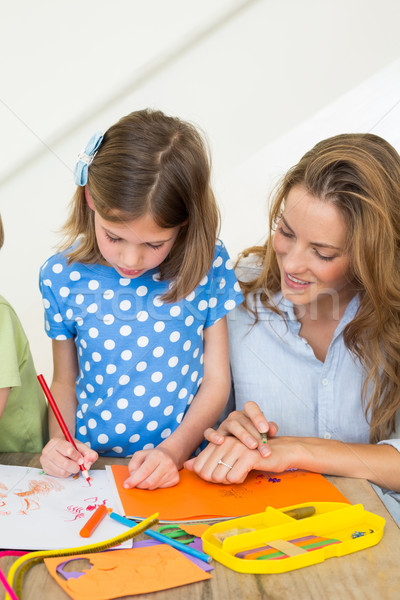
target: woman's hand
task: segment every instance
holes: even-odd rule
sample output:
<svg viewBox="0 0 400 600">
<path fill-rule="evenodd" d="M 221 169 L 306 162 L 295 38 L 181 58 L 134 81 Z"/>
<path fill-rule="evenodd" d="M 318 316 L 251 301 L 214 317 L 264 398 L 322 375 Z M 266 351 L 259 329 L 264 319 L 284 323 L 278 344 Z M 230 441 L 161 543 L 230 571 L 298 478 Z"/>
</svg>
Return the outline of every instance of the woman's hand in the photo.
<svg viewBox="0 0 400 600">
<path fill-rule="evenodd" d="M 277 437 L 270 440 L 271 450 L 269 457 L 263 458 L 257 450 L 251 450 L 234 437 L 226 437 L 221 445 L 209 444 L 196 458 L 186 461 L 184 465 L 188 470 L 196 472 L 199 476 L 208 481 L 229 484 L 243 482 L 251 470 L 256 470 L 280 473 L 290 468 L 298 468 L 302 454 L 302 447 L 301 438 L 291 437 Z"/>
<path fill-rule="evenodd" d="M 262 457 L 268 457 L 271 453 L 271 449 L 268 443 L 263 442 L 260 433 L 266 433 L 268 438 L 273 438 L 279 429 L 275 422 L 268 422 L 257 404 L 252 401 L 246 402 L 242 411 L 233 411 L 221 424 L 217 430 L 209 428 L 203 433 L 206 439 L 216 445 L 221 445 L 227 435 L 233 436 L 242 442 L 248 448 L 252 450 L 257 448 Z"/>
<path fill-rule="evenodd" d="M 89 470 L 98 458 L 98 454 L 80 441 L 74 440 L 78 449 L 77 451 L 72 444 L 63 438 L 57 437 L 53 437 L 44 447 L 40 458 L 40 462 L 44 471 L 49 475 L 66 478 L 80 471 L 79 465 L 83 465 Z"/>
<path fill-rule="evenodd" d="M 251 470 L 258 468 L 262 458 L 257 450 L 251 450 L 242 444 L 239 440 L 234 437 L 225 437 L 221 445 L 215 445 L 211 443 L 196 457 L 185 462 L 184 467 L 189 470 L 194 472 L 202 478 L 208 481 L 227 484 L 234 483 L 240 483 L 244 481 Z"/>
<path fill-rule="evenodd" d="M 154 489 L 175 486 L 179 481 L 179 472 L 176 464 L 171 455 L 165 448 L 158 446 L 157 448 L 139 451 L 134 454 L 129 463 L 129 469 L 130 475 L 125 481 L 123 485 L 126 489 L 134 488 L 154 490 Z"/>
</svg>

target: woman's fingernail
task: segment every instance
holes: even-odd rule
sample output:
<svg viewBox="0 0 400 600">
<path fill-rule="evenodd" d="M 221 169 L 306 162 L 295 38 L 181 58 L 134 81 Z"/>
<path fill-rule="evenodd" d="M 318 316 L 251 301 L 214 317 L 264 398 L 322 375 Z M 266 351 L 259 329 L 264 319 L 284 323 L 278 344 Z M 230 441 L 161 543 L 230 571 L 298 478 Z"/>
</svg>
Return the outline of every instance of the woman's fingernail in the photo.
<svg viewBox="0 0 400 600">
<path fill-rule="evenodd" d="M 249 438 L 246 438 L 246 445 L 251 448 L 255 448 L 257 446 L 257 442 L 251 437 L 247 437 Z"/>
<path fill-rule="evenodd" d="M 261 452 L 262 456 L 266 458 L 267 457 L 271 454 L 271 451 L 269 447 L 263 446 L 260 449 L 260 454 Z"/>
</svg>

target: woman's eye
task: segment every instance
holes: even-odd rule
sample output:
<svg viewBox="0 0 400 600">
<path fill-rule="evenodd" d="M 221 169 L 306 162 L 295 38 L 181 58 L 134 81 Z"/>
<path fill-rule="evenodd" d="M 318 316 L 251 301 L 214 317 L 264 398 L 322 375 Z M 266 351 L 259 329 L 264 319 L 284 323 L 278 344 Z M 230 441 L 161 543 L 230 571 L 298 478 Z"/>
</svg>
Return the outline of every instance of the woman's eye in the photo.
<svg viewBox="0 0 400 600">
<path fill-rule="evenodd" d="M 322 260 L 327 261 L 331 261 L 336 257 L 334 256 L 325 256 L 321 254 L 316 250 L 315 251 L 316 255 Z"/>
<path fill-rule="evenodd" d="M 278 230 L 282 235 L 286 237 L 291 238 L 293 237 L 293 233 L 292 235 L 289 231 L 284 230 L 282 226 L 279 226 Z"/>
</svg>

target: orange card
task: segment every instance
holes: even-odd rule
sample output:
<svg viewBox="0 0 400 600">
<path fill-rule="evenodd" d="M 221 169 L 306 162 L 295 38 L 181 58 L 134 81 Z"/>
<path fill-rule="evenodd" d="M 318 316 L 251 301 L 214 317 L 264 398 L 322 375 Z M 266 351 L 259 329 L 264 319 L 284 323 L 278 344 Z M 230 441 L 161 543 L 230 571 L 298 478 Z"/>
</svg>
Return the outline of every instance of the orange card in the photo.
<svg viewBox="0 0 400 600">
<path fill-rule="evenodd" d="M 308 502 L 349 502 L 335 486 L 326 480 L 322 475 L 300 470 L 287 471 L 281 474 L 253 471 L 248 476 L 244 483 L 228 485 L 206 482 L 194 473 L 184 469 L 180 470 L 180 481 L 176 486 L 152 491 L 136 489 L 125 490 L 122 484 L 129 475 L 128 467 L 121 465 L 107 466 L 107 471 L 113 475 L 120 501 L 120 508 L 127 517 L 140 519 L 158 511 L 160 521 L 176 521 L 231 518 L 262 512 L 269 506 L 277 508 Z"/>
<path fill-rule="evenodd" d="M 92 597 L 98 600 L 109 600 L 130 595 L 142 594 L 171 588 L 211 578 L 211 576 L 184 556 L 177 550 L 164 544 L 147 547 L 87 554 L 77 556 L 46 558 L 44 563 L 52 576 L 68 595 L 75 600 L 87 600 Z M 79 570 L 72 574 L 74 561 L 84 558 L 88 559 L 92 565 L 80 575 Z M 67 580 L 60 573 L 56 568 L 67 562 L 70 566 Z"/>
</svg>

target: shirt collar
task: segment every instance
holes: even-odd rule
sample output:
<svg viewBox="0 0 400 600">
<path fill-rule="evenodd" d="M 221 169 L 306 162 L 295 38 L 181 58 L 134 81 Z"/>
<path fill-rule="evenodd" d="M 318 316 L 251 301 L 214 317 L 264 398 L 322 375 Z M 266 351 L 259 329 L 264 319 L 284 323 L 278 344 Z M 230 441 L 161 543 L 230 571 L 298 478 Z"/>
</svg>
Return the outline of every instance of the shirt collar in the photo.
<svg viewBox="0 0 400 600">
<path fill-rule="evenodd" d="M 282 292 L 280 291 L 273 296 L 273 301 L 277 307 L 284 315 L 287 321 L 298 321 L 294 311 L 294 306 L 292 302 L 283 296 Z M 344 328 L 355 316 L 359 306 L 359 298 L 357 293 L 350 301 L 346 308 L 344 315 L 339 323 L 335 333 L 340 333 Z"/>
</svg>

